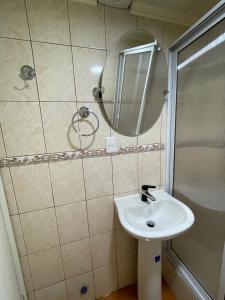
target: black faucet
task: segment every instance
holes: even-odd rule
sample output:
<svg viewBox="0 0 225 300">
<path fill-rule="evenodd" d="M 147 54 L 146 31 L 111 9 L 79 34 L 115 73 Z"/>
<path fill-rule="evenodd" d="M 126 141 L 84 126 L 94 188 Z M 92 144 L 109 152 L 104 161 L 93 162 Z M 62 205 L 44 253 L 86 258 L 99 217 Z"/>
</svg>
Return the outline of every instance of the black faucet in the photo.
<svg viewBox="0 0 225 300">
<path fill-rule="evenodd" d="M 152 194 L 148 192 L 148 189 L 151 188 L 156 188 L 156 186 L 148 185 L 142 185 L 141 194 L 141 200 L 145 202 L 149 201 L 147 200 L 155 201 L 156 199 Z"/>
</svg>

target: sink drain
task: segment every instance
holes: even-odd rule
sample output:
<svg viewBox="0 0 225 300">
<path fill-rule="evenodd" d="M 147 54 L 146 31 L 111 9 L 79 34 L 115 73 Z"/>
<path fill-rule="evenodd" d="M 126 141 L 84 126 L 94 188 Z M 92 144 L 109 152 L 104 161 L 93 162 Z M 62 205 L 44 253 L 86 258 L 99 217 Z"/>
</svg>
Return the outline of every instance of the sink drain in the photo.
<svg viewBox="0 0 225 300">
<path fill-rule="evenodd" d="M 152 221 L 148 221 L 146 222 L 147 226 L 152 228 L 155 227 L 155 223 Z"/>
</svg>

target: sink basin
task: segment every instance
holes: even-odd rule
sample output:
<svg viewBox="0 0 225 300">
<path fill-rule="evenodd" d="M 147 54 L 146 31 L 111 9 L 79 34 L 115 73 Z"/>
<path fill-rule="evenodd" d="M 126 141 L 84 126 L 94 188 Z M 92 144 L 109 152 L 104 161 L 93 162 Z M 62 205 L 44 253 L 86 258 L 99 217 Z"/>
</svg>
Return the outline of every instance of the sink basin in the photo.
<svg viewBox="0 0 225 300">
<path fill-rule="evenodd" d="M 123 228 L 132 236 L 138 239 L 138 300 L 162 300 L 161 281 L 161 249 L 162 241 L 173 238 L 187 231 L 194 224 L 194 216 L 192 212 L 187 206 L 164 191 L 156 191 L 150 193 L 155 197 L 156 201 L 151 201 L 148 203 L 141 201 L 140 196 L 137 194 L 116 198 L 114 200 L 120 222 Z"/>
<path fill-rule="evenodd" d="M 194 216 L 191 210 L 185 205 L 164 191 L 157 191 L 150 193 L 156 198 L 156 202 L 147 203 L 143 202 L 138 194 L 117 198 L 114 199 L 121 224 L 128 233 L 137 239 L 160 240 L 164 240 L 173 238 L 189 229 L 194 222 Z"/>
</svg>

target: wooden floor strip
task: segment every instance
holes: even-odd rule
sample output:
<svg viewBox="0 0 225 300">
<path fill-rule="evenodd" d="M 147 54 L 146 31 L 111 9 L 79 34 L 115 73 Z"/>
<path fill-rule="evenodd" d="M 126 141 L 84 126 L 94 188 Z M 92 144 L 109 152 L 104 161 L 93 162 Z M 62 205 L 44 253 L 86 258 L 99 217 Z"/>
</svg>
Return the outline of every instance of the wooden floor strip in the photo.
<svg viewBox="0 0 225 300">
<path fill-rule="evenodd" d="M 111 294 L 104 297 L 99 298 L 98 300 L 138 300 L 137 293 L 137 289 L 136 284 L 134 284 L 127 287 L 126 287 L 114 292 Z M 175 296 L 165 281 L 163 279 L 162 290 L 162 300 L 176 300 L 176 298 Z"/>
</svg>

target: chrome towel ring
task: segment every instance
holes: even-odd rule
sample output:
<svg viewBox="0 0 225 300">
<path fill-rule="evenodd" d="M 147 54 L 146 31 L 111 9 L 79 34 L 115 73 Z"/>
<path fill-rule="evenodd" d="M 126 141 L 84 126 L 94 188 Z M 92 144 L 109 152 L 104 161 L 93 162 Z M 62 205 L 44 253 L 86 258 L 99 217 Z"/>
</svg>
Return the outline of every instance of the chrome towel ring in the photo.
<svg viewBox="0 0 225 300">
<path fill-rule="evenodd" d="M 83 136 L 91 136 L 95 134 L 99 128 L 99 120 L 97 115 L 87 107 L 85 106 L 83 106 L 73 115 L 71 125 L 73 129 L 78 135 Z M 84 118 L 84 119 L 88 118 L 91 113 L 96 119 L 96 123 L 97 122 L 96 128 L 93 128 L 93 131 L 89 133 L 83 133 L 78 130 L 75 126 L 75 122 L 76 124 L 79 120 L 78 118 L 76 121 L 75 117 L 79 115 L 80 118 Z"/>
</svg>

